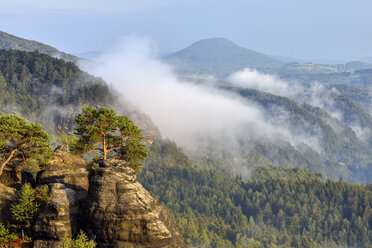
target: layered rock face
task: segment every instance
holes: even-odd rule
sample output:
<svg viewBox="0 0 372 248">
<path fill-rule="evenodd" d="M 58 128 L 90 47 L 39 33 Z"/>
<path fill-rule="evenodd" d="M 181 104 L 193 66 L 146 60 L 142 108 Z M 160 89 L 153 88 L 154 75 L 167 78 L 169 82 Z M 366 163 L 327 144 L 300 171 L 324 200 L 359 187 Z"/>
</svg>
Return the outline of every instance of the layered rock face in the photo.
<svg viewBox="0 0 372 248">
<path fill-rule="evenodd" d="M 145 247 L 162 248 L 171 248 L 186 247 L 180 234 L 167 212 L 137 181 L 135 172 L 123 160 L 114 160 L 103 162 L 98 169 L 88 171 L 84 159 L 62 152 L 56 152 L 52 161 L 38 176 L 37 181 L 38 185 L 47 184 L 50 189 L 50 199 L 46 206 L 38 217 L 33 229 L 33 235 L 35 239 L 34 248 L 57 248 L 64 237 L 75 237 L 81 229 L 86 232 L 90 238 L 94 238 L 98 248 L 102 247 L 123 248 L 140 248 Z"/>
<path fill-rule="evenodd" d="M 36 223 L 33 228 L 35 240 L 34 245 L 35 248 L 59 248 L 60 241 L 65 237 L 63 236 L 72 237 L 73 232 L 75 234 L 78 221 L 79 212 L 79 208 L 77 200 L 76 192 L 73 190 L 60 183 L 55 183 L 50 185 L 51 189 L 49 202 L 43 211 L 39 216 Z"/>
<path fill-rule="evenodd" d="M 93 171 L 90 180 L 89 197 L 89 228 L 88 233 L 95 236 L 99 247 L 127 248 L 154 247 L 165 247 L 169 248 L 186 247 L 182 237 L 166 211 L 137 181 L 135 171 L 129 167 L 124 161 L 118 160 L 112 160 L 101 163 L 100 168 Z"/>
<path fill-rule="evenodd" d="M 84 223 L 84 217 L 86 206 L 89 184 L 89 172 L 86 168 L 86 162 L 81 158 L 62 152 L 56 152 L 50 164 L 38 176 L 37 180 L 39 185 L 45 184 L 49 186 L 50 190 L 50 199 L 46 206 L 38 217 L 33 229 L 33 235 L 35 239 L 34 248 L 58 248 L 61 241 L 65 236 L 69 237 L 73 237 L 77 234 Z"/>
</svg>

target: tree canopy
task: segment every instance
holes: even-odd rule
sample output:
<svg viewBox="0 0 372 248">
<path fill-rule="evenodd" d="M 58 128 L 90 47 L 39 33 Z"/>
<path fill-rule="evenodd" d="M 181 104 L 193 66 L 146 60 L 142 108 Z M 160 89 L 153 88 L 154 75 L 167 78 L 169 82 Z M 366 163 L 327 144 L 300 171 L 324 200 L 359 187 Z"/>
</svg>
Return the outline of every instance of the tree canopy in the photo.
<svg viewBox="0 0 372 248">
<path fill-rule="evenodd" d="M 353 184 L 339 180 L 335 181 L 325 179 L 320 173 L 312 173 L 303 168 L 263 167 L 249 168 L 251 179 L 245 182 L 239 177 L 230 177 L 227 172 L 222 173 L 214 169 L 205 169 L 205 164 L 193 164 L 175 143 L 157 139 L 149 148 L 149 156 L 146 160 L 142 171 L 137 180 L 171 212 L 187 245 L 198 247 L 225 248 L 250 247 L 296 247 L 300 248 L 309 247 L 315 248 L 326 247 L 334 248 L 338 247 L 372 247 L 372 184 Z"/>
<path fill-rule="evenodd" d="M 15 110 L 30 120 L 40 122 L 46 127 L 52 130 L 56 127 L 54 124 L 60 125 L 67 124 L 70 129 L 73 119 L 65 115 L 66 111 L 60 111 L 60 107 L 67 107 L 69 108 L 85 104 L 100 104 L 105 105 L 113 102 L 113 97 L 109 90 L 108 86 L 102 79 L 94 77 L 80 70 L 75 64 L 40 53 L 38 51 L 30 52 L 15 50 L 0 50 L 0 110 L 7 113 L 13 113 Z"/>
<path fill-rule="evenodd" d="M 40 124 L 30 123 L 25 120 L 21 117 L 16 115 L 0 115 L 0 157 L 1 161 L 0 170 L 0 176 L 2 173 L 4 168 L 10 161 L 15 160 L 23 161 L 25 165 L 37 166 L 43 163 L 47 163 L 51 157 L 52 150 L 50 146 L 50 136 L 45 132 Z"/>
<path fill-rule="evenodd" d="M 82 113 L 75 117 L 76 126 L 75 129 L 75 134 L 77 135 L 78 139 L 72 148 L 72 150 L 78 153 L 81 153 L 97 151 L 99 152 L 99 158 L 105 160 L 109 158 L 115 158 L 122 159 L 128 162 L 130 166 L 138 171 L 142 163 L 141 161 L 145 159 L 147 155 L 145 146 L 142 142 L 143 137 L 141 132 L 133 122 L 126 116 L 118 116 L 114 110 L 104 107 L 98 109 L 91 106 L 89 107 L 83 107 Z"/>
</svg>

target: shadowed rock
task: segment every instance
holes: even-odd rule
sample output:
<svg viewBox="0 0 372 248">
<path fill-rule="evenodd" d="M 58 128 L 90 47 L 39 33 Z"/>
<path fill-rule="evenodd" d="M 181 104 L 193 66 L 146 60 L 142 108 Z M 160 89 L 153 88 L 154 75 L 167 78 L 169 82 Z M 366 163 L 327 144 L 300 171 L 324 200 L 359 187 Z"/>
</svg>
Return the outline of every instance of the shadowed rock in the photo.
<svg viewBox="0 0 372 248">
<path fill-rule="evenodd" d="M 64 184 L 56 183 L 50 185 L 51 189 L 50 194 L 50 200 L 38 218 L 33 228 L 35 240 L 34 245 L 35 248 L 42 248 L 47 247 L 58 248 L 60 242 L 65 236 L 72 237 L 72 234 L 76 232 L 77 217 L 79 213 L 79 208 L 77 204 L 77 196 L 75 191 L 69 188 L 66 188 Z"/>
<path fill-rule="evenodd" d="M 14 197 L 15 197 L 16 189 L 0 184 L 0 222 L 1 220 L 4 224 L 5 223 L 10 220 L 11 213 L 10 210 L 10 206 Z"/>
</svg>

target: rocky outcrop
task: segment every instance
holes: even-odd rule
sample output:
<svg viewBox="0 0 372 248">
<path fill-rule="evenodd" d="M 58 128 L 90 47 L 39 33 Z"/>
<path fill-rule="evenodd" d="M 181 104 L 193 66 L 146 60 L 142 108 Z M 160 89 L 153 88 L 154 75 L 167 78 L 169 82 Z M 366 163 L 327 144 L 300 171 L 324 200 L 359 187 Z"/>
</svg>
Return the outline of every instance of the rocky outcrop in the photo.
<svg viewBox="0 0 372 248">
<path fill-rule="evenodd" d="M 65 152 L 60 151 L 56 151 L 53 156 L 53 158 L 50 163 L 50 165 L 46 166 L 38 176 L 37 179 L 37 183 L 40 185 L 46 184 L 47 185 L 57 183 L 63 184 L 67 187 L 72 189 L 76 191 L 78 199 L 81 200 L 86 199 L 89 187 L 89 172 L 87 169 L 87 162 L 83 159 L 78 156 L 73 155 Z"/>
<path fill-rule="evenodd" d="M 76 235 L 84 224 L 84 220 L 89 184 L 89 172 L 86 167 L 86 162 L 81 158 L 58 150 L 54 155 L 50 165 L 46 166 L 38 176 L 36 181 L 40 185 L 47 184 L 50 189 L 50 199 L 40 215 L 39 215 L 35 224 L 33 227 L 34 245 L 35 248 L 58 248 L 60 242 L 65 236 L 72 237 Z"/>
<path fill-rule="evenodd" d="M 60 183 L 49 184 L 51 188 L 50 193 L 50 200 L 38 218 L 33 228 L 34 236 L 35 240 L 34 245 L 35 248 L 59 248 L 59 243 L 65 236 L 72 237 L 72 234 L 77 232 L 76 228 L 79 214 L 79 209 L 76 192 L 73 190 Z"/>
<path fill-rule="evenodd" d="M 112 160 L 101 163 L 100 167 L 93 171 L 90 178 L 89 199 L 89 234 L 95 236 L 99 247 L 111 247 L 116 248 L 133 247 L 170 247 L 168 248 L 186 247 L 182 237 L 165 209 L 137 182 L 135 171 L 128 166 L 124 161 L 118 160 Z"/>
<path fill-rule="evenodd" d="M 6 223 L 11 215 L 10 210 L 10 206 L 13 199 L 15 197 L 16 189 L 12 188 L 2 184 L 0 184 L 0 221 L 4 223 Z"/>
<path fill-rule="evenodd" d="M 7 185 L 5 186 L 10 186 L 15 188 L 19 188 L 21 186 L 22 178 L 21 174 L 22 169 L 22 165 L 18 164 L 20 163 L 15 163 L 11 162 L 6 166 L 5 166 L 4 170 L 0 177 L 0 184 Z"/>
<path fill-rule="evenodd" d="M 83 159 L 57 150 L 50 165 L 44 168 L 37 178 L 37 184 L 48 184 L 50 189 L 50 198 L 46 206 L 38 217 L 33 229 L 34 243 L 34 248 L 57 248 L 64 236 L 75 237 L 80 229 L 84 230 L 90 238 L 94 238 L 98 247 L 127 248 L 140 248 L 144 247 L 165 248 L 171 248 L 186 247 L 180 233 L 165 209 L 137 182 L 135 171 L 128 166 L 124 160 L 112 160 L 101 163 L 99 167 L 89 172 L 86 168 L 86 163 Z"/>
</svg>

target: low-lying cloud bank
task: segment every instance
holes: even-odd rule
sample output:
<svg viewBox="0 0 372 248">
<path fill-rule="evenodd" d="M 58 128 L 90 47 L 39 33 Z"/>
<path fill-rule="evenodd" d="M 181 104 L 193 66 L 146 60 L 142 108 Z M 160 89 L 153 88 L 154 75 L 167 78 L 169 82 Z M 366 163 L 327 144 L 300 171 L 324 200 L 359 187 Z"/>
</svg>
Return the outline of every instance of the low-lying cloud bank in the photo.
<svg viewBox="0 0 372 248">
<path fill-rule="evenodd" d="M 349 116 L 344 116 L 350 113 L 343 113 L 336 105 L 334 98 L 340 94 L 336 88 L 332 87 L 326 86 L 318 82 L 314 82 L 310 84 L 301 84 L 297 82 L 287 82 L 279 79 L 272 75 L 262 74 L 254 70 L 248 69 L 244 69 L 244 70 L 234 73 L 229 77 L 229 82 L 236 86 L 255 89 L 266 92 L 290 98 L 300 103 L 306 103 L 316 107 L 324 108 L 330 115 L 332 117 L 340 121 L 342 121 L 349 118 Z M 368 142 L 368 140 L 372 134 L 372 130 L 368 127 L 362 127 L 362 123 L 355 121 L 351 123 L 347 123 L 361 141 Z M 334 125 L 333 128 L 338 129 Z"/>
<path fill-rule="evenodd" d="M 331 95 L 338 93 L 336 89 L 334 88 L 329 89 L 322 84 L 315 82 L 311 84 L 305 85 L 295 82 L 287 82 L 280 79 L 273 75 L 262 74 L 254 70 L 253 70 L 247 68 L 243 70 L 232 74 L 229 78 L 229 82 L 236 86 L 255 89 L 266 92 L 290 98 L 302 103 L 307 103 L 314 106 L 324 108 L 331 112 L 336 117 L 340 118 L 339 114 L 333 106 L 334 104 L 332 100 Z"/>
<path fill-rule="evenodd" d="M 302 127 L 295 130 L 289 127 L 290 114 L 281 108 L 277 110 L 278 115 L 274 118 L 264 109 L 253 103 L 234 94 L 223 91 L 214 86 L 214 79 L 207 76 L 207 83 L 201 85 L 199 77 L 194 78 L 182 79 L 175 74 L 170 67 L 161 61 L 154 52 L 155 50 L 147 40 L 132 37 L 121 39 L 112 49 L 96 59 L 94 63 L 81 67 L 92 74 L 101 77 L 119 91 L 123 96 L 151 118 L 164 137 L 170 138 L 189 151 L 198 151 L 210 140 L 216 141 L 225 148 L 239 150 L 239 145 L 243 138 L 245 143 L 250 140 L 262 140 L 269 141 L 284 140 L 301 149 L 304 144 L 321 153 L 322 147 L 318 139 L 322 134 L 314 135 L 306 132 L 306 122 Z M 291 98 L 298 102 L 307 103 L 327 109 L 334 117 L 341 119 L 340 114 L 333 106 L 334 104 L 330 96 L 337 92 L 318 83 L 305 86 L 298 83 L 289 83 L 270 75 L 265 75 L 248 69 L 232 74 L 229 80 L 233 85 L 255 89 Z"/>
<path fill-rule="evenodd" d="M 203 137 L 213 138 L 224 142 L 228 140 L 233 141 L 240 130 L 244 130 L 251 136 L 259 137 L 264 136 L 269 136 L 279 130 L 264 120 L 261 109 L 253 104 L 248 103 L 237 97 L 207 85 L 203 85 L 179 79 L 168 66 L 157 59 L 150 44 L 146 40 L 134 38 L 124 38 L 119 41 L 117 45 L 103 56 L 97 58 L 96 63 L 84 68 L 93 74 L 101 77 L 122 93 L 128 100 L 136 105 L 140 110 L 149 115 L 160 130 L 162 135 L 174 140 L 179 144 L 191 148 Z"/>
</svg>

